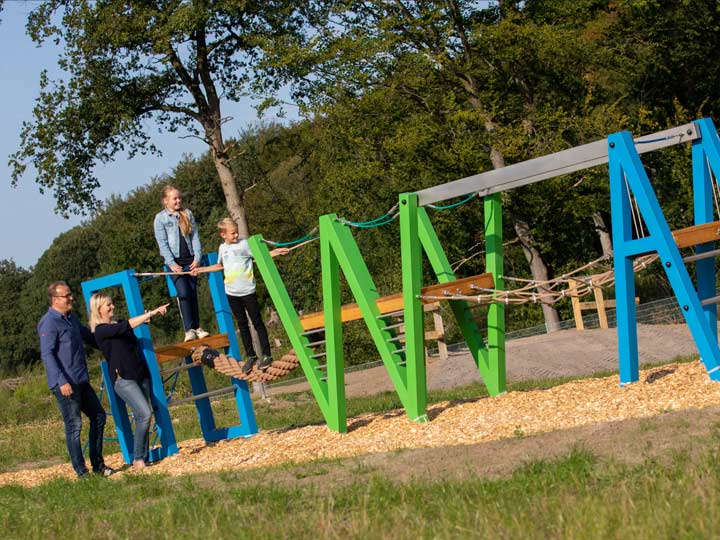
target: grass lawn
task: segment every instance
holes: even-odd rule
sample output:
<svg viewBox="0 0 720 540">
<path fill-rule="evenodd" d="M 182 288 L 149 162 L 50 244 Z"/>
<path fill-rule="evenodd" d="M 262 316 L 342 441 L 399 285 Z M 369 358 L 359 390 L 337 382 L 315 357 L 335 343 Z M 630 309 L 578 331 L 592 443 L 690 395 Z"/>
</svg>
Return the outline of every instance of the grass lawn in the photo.
<svg viewBox="0 0 720 540">
<path fill-rule="evenodd" d="M 321 461 L 283 467 L 171 477 L 159 475 L 125 475 L 111 479 L 92 478 L 85 481 L 58 480 L 33 488 L 0 486 L 0 524 L 6 538 L 162 538 L 185 539 L 228 538 L 584 538 L 676 539 L 715 538 L 720 517 L 720 466 L 718 461 L 719 425 L 689 453 L 679 446 L 666 450 L 661 459 L 643 455 L 632 465 L 578 447 L 552 460 L 535 460 L 518 466 L 499 478 L 488 478 L 466 470 L 459 459 L 453 476 L 415 477 L 399 481 L 391 472 L 356 459 Z M 18 470 L 66 461 L 62 423 L 53 402 L 31 378 L 13 394 L 0 395 L 0 471 Z M 257 402 L 256 413 L 261 430 L 323 421 L 317 406 L 307 394 L 291 394 L 270 404 Z M 401 407 L 396 394 L 390 393 L 348 400 L 348 415 Z M 192 405 L 172 409 L 178 440 L 200 436 L 195 411 Z M 476 398 L 486 393 L 478 383 L 467 387 L 430 393 L 428 402 Z M 238 421 L 231 402 L 213 403 L 219 426 Z M 639 421 L 640 431 L 660 431 L 665 421 L 663 415 Z M 513 390 L 550 387 L 568 381 L 564 379 L 512 385 Z M 436 460 L 445 459 L 445 448 L 435 448 Z M 107 443 L 106 453 L 118 451 L 116 443 Z"/>
<path fill-rule="evenodd" d="M 385 477 L 348 467 L 354 481 L 341 486 L 321 485 L 302 487 L 273 483 L 273 470 L 180 477 L 126 476 L 114 482 L 98 478 L 80 482 L 57 481 L 32 489 L 0 487 L 0 522 L 6 538 L 167 538 L 190 539 L 223 538 L 569 538 L 693 539 L 717 537 L 717 524 L 720 520 L 720 468 L 716 451 L 709 451 L 698 461 L 677 454 L 666 466 L 651 461 L 632 468 L 601 460 L 586 452 L 576 450 L 560 460 L 530 463 L 502 480 L 487 480 L 473 476 L 462 480 L 394 482 Z M 293 469 L 299 479 L 304 473 L 323 476 L 315 463 Z"/>
</svg>

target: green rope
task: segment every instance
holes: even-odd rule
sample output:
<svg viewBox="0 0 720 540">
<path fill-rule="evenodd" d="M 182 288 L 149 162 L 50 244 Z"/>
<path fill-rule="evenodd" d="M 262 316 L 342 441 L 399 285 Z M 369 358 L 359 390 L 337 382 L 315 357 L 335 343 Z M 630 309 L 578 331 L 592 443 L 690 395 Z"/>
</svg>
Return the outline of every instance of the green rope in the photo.
<svg viewBox="0 0 720 540">
<path fill-rule="evenodd" d="M 340 219 L 342 223 L 355 227 L 364 228 L 371 228 L 374 226 L 380 226 L 390 222 L 396 218 L 397 214 L 392 215 L 396 210 L 398 205 L 396 204 L 389 210 L 383 215 L 373 219 L 367 221 L 359 222 L 355 222 L 344 219 Z"/>
<path fill-rule="evenodd" d="M 432 204 L 426 205 L 430 208 L 437 210 L 442 210 L 451 209 L 459 206 L 469 202 L 476 197 L 476 193 L 472 193 L 465 198 L 455 203 L 447 205 L 434 205 Z"/>
<path fill-rule="evenodd" d="M 344 218 L 339 219 L 339 222 L 353 227 L 365 229 L 369 229 L 382 226 L 392 222 L 396 219 L 399 213 L 387 217 L 387 213 L 383 218 L 387 218 L 383 221 L 376 220 L 372 220 L 369 222 L 353 222 L 343 219 Z"/>
<path fill-rule="evenodd" d="M 283 242 L 278 242 L 270 240 L 264 239 L 262 240 L 268 244 L 277 247 L 287 247 L 299 244 L 308 241 L 317 239 L 320 236 L 313 236 L 317 231 L 316 227 L 307 234 L 300 238 L 294 240 Z"/>
</svg>

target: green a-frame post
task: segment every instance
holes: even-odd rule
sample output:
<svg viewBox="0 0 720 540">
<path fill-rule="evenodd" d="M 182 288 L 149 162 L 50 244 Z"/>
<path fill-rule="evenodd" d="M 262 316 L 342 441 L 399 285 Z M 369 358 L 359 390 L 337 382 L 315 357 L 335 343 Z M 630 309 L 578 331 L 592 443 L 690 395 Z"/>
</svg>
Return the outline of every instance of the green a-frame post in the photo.
<svg viewBox="0 0 720 540">
<path fill-rule="evenodd" d="M 350 230 L 335 214 L 321 216 L 319 223 L 326 352 L 315 354 L 300 320 L 270 254 L 260 235 L 252 236 L 249 241 L 257 265 L 327 424 L 333 430 L 344 433 L 347 429 L 342 338 L 340 271 L 343 274 L 409 418 L 418 422 L 426 422 L 427 394 L 425 363 L 423 310 L 420 295 L 422 284 L 422 254 L 424 250 L 439 282 L 446 283 L 456 278 L 424 208 L 418 207 L 416 194 L 402 194 L 400 198 L 401 248 L 403 275 L 404 348 L 399 346 L 396 325 L 388 325 L 376 304 L 380 296 Z M 505 392 L 504 305 L 497 303 L 489 305 L 487 347 L 465 301 L 451 300 L 452 309 L 490 394 L 495 395 Z M 485 198 L 485 224 L 487 255 L 487 270 L 493 274 L 496 289 L 502 288 L 502 228 L 500 194 Z M 317 360 L 325 356 L 325 366 Z"/>
</svg>

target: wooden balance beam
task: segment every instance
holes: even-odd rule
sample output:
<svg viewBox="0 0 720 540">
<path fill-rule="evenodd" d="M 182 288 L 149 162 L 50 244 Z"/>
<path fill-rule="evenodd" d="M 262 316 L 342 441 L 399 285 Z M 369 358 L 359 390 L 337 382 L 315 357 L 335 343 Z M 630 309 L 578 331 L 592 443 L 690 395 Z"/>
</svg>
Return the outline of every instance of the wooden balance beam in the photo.
<svg viewBox="0 0 720 540">
<path fill-rule="evenodd" d="M 217 334 L 201 339 L 197 339 L 185 342 L 160 347 L 155 349 L 156 361 L 160 363 L 172 361 L 180 358 L 184 358 L 192 355 L 193 350 L 201 345 L 206 345 L 212 348 L 217 349 L 229 346 L 229 339 L 227 334 Z"/>
<path fill-rule="evenodd" d="M 436 297 L 448 296 L 448 300 L 451 300 L 450 295 L 477 295 L 478 291 L 472 287 L 487 289 L 494 289 L 494 281 L 491 272 L 443 283 L 428 286 L 421 289 L 421 296 Z M 381 315 L 404 310 L 403 293 L 397 293 L 392 295 L 381 297 L 375 301 Z M 302 326 L 305 331 L 320 329 L 325 327 L 323 311 L 301 316 L 300 321 Z M 341 322 L 346 322 L 363 319 L 363 316 L 358 305 L 354 303 L 341 306 Z M 420 300 L 425 304 L 432 304 L 438 302 L 437 298 L 429 299 L 424 298 Z"/>
</svg>

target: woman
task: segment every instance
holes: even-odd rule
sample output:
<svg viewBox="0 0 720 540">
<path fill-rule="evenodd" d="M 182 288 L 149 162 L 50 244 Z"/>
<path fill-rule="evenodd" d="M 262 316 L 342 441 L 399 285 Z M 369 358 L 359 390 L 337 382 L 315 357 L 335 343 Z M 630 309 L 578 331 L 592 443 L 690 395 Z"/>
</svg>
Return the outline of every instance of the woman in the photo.
<svg viewBox="0 0 720 540">
<path fill-rule="evenodd" d="M 143 468 L 148 458 L 149 446 L 149 431 L 152 412 L 149 402 L 150 390 L 150 374 L 133 329 L 142 324 L 147 322 L 156 314 L 164 315 L 169 304 L 162 305 L 153 310 L 127 320 L 116 322 L 113 317 L 115 308 L 112 298 L 106 294 L 96 293 L 90 298 L 90 329 L 94 333 L 96 342 L 108 363 L 110 375 L 115 392 L 132 410 L 135 420 L 133 467 Z"/>
<path fill-rule="evenodd" d="M 182 207 L 182 197 L 180 191 L 172 185 L 166 185 L 162 193 L 162 203 L 164 208 L 154 217 L 154 232 L 164 264 L 175 274 L 171 276 L 176 291 L 185 332 L 184 341 L 206 338 L 209 334 L 199 326 L 199 313 L 197 293 L 197 278 L 184 272 L 192 272 L 200 267 L 202 252 L 197 225 L 190 210 Z"/>
</svg>

